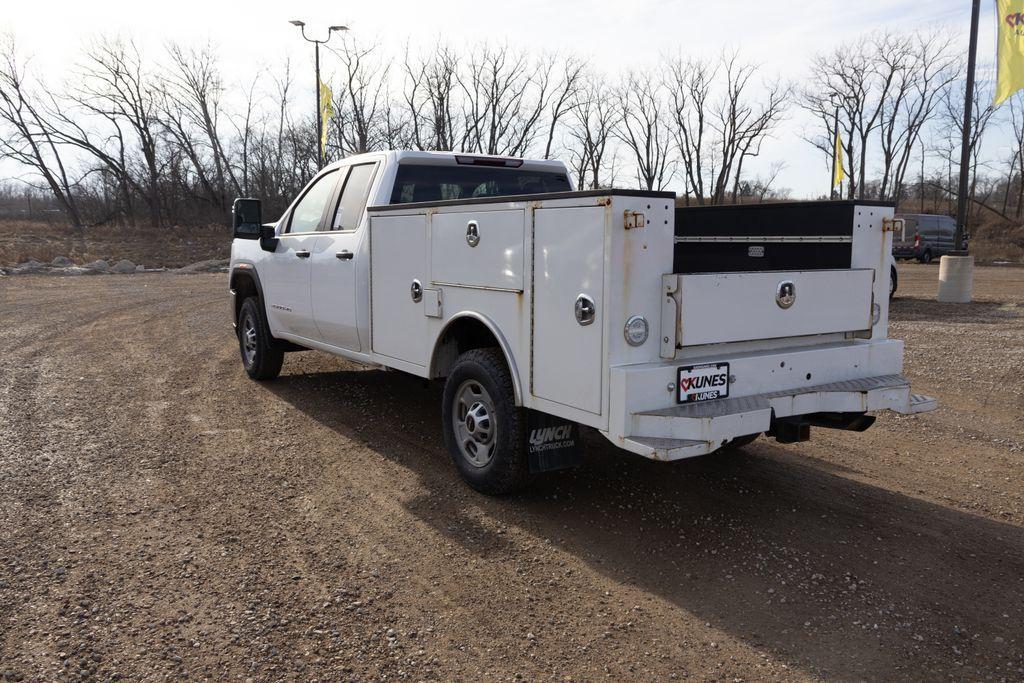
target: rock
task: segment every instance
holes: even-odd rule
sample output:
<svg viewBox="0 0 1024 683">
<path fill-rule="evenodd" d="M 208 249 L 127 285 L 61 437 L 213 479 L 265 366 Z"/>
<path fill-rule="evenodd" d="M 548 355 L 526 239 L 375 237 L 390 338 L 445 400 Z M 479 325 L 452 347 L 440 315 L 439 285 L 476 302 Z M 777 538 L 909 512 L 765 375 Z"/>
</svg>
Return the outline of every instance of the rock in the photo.
<svg viewBox="0 0 1024 683">
<path fill-rule="evenodd" d="M 109 270 L 110 266 L 106 260 L 100 259 L 84 265 L 83 268 L 87 270 L 101 272 Z"/>
<path fill-rule="evenodd" d="M 136 272 L 136 267 L 134 263 L 126 259 L 120 260 L 110 268 L 110 272 L 120 274 L 127 274 Z"/>
<path fill-rule="evenodd" d="M 65 267 L 73 265 L 73 261 L 69 258 L 65 256 L 57 256 L 51 261 L 50 265 L 56 267 Z"/>
<path fill-rule="evenodd" d="M 191 264 L 175 270 L 173 272 L 184 274 L 215 272 L 225 272 L 229 265 L 229 260 L 225 259 L 212 259 Z"/>
<path fill-rule="evenodd" d="M 48 266 L 34 259 L 29 260 L 18 264 L 11 270 L 12 274 L 25 274 L 39 272 Z"/>
<path fill-rule="evenodd" d="M 138 273 L 145 272 L 145 266 L 140 264 L 137 264 L 134 271 Z"/>
</svg>

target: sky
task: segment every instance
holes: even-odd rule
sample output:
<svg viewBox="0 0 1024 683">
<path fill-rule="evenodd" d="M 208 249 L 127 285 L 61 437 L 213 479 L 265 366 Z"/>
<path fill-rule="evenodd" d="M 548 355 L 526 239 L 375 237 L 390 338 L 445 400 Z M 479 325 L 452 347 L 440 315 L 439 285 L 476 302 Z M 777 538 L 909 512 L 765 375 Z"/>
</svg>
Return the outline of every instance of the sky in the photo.
<svg viewBox="0 0 1024 683">
<path fill-rule="evenodd" d="M 829 0 L 733 0 L 643 0 L 615 2 L 596 0 L 525 0 L 485 2 L 478 0 L 387 0 L 369 3 L 252 0 L 246 3 L 190 0 L 167 2 L 51 0 L 8 0 L 0 14 L 0 32 L 12 32 L 21 50 L 33 55 L 33 66 L 49 78 L 68 78 L 83 43 L 100 34 L 120 34 L 157 51 L 169 41 L 215 44 L 228 85 L 250 83 L 256 70 L 278 64 L 289 54 L 297 66 L 309 61 L 309 74 L 300 71 L 295 85 L 302 93 L 313 88 L 311 48 L 287 20 L 302 18 L 313 35 L 333 24 L 347 24 L 358 39 L 381 43 L 386 49 L 398 52 L 407 41 L 427 45 L 440 38 L 453 45 L 495 41 L 528 51 L 569 51 L 585 57 L 596 69 L 609 74 L 656 65 L 661 55 L 677 53 L 713 56 L 724 47 L 738 48 L 745 59 L 760 64 L 764 77 L 798 80 L 804 75 L 811 56 L 874 30 L 906 31 L 943 24 L 953 32 L 966 54 L 971 0 L 858 0 L 854 2 Z M 808 121 L 796 110 L 750 166 L 752 176 L 766 171 L 773 160 L 785 160 L 786 166 L 776 184 L 791 189 L 795 198 L 817 196 L 828 188 L 828 168 L 821 155 L 800 137 Z M 983 0 L 979 52 L 981 62 L 994 61 L 995 29 L 993 0 Z"/>
</svg>

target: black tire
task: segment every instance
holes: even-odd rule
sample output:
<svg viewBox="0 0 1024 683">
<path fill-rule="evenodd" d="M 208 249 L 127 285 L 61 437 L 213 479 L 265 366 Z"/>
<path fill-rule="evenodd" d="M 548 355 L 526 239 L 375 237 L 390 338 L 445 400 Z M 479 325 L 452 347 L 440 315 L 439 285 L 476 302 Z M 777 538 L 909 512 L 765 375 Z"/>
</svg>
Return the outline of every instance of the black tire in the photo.
<svg viewBox="0 0 1024 683">
<path fill-rule="evenodd" d="M 925 251 L 919 259 L 922 264 L 927 264 L 931 263 L 932 259 L 932 253 L 929 248 L 925 250 Z"/>
<path fill-rule="evenodd" d="M 249 297 L 244 300 L 240 309 L 236 328 L 239 344 L 239 348 L 244 368 L 250 378 L 261 381 L 275 379 L 279 374 L 283 365 L 284 352 L 275 347 L 265 316 L 262 305 L 257 297 Z"/>
<path fill-rule="evenodd" d="M 516 405 L 512 379 L 502 354 L 497 348 L 472 349 L 459 356 L 446 380 L 442 408 L 443 431 L 447 448 L 461 476 L 475 490 L 488 495 L 506 495 L 522 487 L 528 480 L 528 459 L 524 439 L 525 415 Z"/>
<path fill-rule="evenodd" d="M 895 267 L 891 267 L 891 276 L 889 297 L 891 301 L 894 299 L 898 286 L 898 275 L 897 271 Z"/>
<path fill-rule="evenodd" d="M 737 437 L 728 442 L 721 447 L 721 450 L 726 451 L 735 451 L 741 449 L 755 441 L 760 436 L 760 432 L 754 434 Z"/>
</svg>

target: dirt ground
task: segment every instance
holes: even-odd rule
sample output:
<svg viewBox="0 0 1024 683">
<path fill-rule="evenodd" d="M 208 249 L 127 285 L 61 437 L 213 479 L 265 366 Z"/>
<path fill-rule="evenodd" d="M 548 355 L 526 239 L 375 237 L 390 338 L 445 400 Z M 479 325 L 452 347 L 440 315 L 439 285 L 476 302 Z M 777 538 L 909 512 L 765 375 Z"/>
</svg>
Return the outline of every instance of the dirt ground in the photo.
<svg viewBox="0 0 1024 683">
<path fill-rule="evenodd" d="M 585 466 L 541 478 L 527 493 L 506 499 L 483 498 L 462 485 L 444 450 L 439 423 L 439 388 L 399 374 L 366 370 L 316 352 L 290 355 L 280 380 L 260 385 L 245 379 L 227 320 L 224 275 L 25 276 L 0 279 L 0 678 L 11 680 L 101 679 L 311 680 L 1023 680 L 1024 656 L 1024 269 L 979 268 L 974 305 L 935 304 L 937 266 L 901 265 L 901 289 L 893 310 L 893 334 L 907 340 L 907 373 L 918 391 L 939 396 L 941 409 L 915 418 L 886 415 L 865 435 L 818 430 L 810 443 L 785 447 L 763 438 L 738 454 L 664 465 L 619 452 L 597 434 L 587 434 Z"/>
</svg>

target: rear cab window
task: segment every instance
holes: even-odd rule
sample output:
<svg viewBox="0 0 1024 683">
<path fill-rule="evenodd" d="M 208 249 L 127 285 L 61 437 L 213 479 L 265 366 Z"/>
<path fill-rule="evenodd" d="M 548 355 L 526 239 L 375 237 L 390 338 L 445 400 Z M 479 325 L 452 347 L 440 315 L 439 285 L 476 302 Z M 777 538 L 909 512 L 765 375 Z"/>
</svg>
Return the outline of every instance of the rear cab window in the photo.
<svg viewBox="0 0 1024 683">
<path fill-rule="evenodd" d="M 529 170 L 513 168 L 474 166 L 434 166 L 418 164 L 399 164 L 391 198 L 390 204 L 421 202 L 546 193 L 571 191 L 571 185 L 565 172 Z"/>
</svg>

